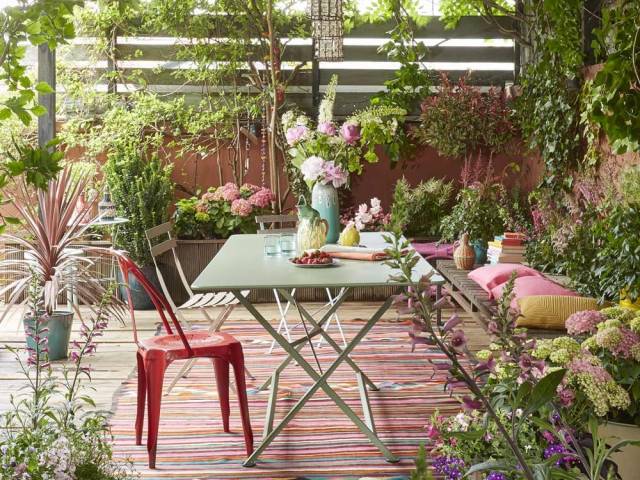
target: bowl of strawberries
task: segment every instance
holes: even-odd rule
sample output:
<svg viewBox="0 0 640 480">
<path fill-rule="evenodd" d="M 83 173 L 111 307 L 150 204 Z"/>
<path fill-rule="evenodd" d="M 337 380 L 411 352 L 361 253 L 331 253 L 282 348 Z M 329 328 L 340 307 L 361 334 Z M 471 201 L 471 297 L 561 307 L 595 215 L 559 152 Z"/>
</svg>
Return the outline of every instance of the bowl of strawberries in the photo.
<svg viewBox="0 0 640 480">
<path fill-rule="evenodd" d="M 337 261 L 332 258 L 329 254 L 320 250 L 307 250 L 302 255 L 289 260 L 294 266 L 304 268 L 315 268 L 330 267 L 336 265 Z"/>
</svg>

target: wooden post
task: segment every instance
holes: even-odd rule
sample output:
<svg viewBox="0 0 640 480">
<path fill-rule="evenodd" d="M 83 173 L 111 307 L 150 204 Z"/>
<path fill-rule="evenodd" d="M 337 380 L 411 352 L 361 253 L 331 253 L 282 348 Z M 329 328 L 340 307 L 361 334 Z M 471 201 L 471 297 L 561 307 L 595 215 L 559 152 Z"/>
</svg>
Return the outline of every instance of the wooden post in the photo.
<svg viewBox="0 0 640 480">
<path fill-rule="evenodd" d="M 56 120 L 56 97 L 55 93 L 38 93 L 38 102 L 47 109 L 46 113 L 38 118 L 38 145 L 42 148 L 55 137 L 56 131 L 55 118 Z M 46 82 L 54 91 L 56 87 L 56 81 L 55 50 L 51 50 L 46 43 L 38 46 L 38 81 Z"/>
<path fill-rule="evenodd" d="M 311 48 L 312 54 L 312 101 L 313 115 L 317 117 L 320 100 L 320 72 L 319 63 L 316 54 L 316 50 L 315 39 L 312 39 L 312 44 Z"/>
</svg>

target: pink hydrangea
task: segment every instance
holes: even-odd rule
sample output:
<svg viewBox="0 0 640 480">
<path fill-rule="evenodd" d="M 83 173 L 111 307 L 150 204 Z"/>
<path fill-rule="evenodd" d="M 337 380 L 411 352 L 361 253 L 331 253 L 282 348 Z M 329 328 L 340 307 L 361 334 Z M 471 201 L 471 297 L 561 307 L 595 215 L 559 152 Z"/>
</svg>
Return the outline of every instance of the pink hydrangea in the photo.
<svg viewBox="0 0 640 480">
<path fill-rule="evenodd" d="M 292 127 L 287 130 L 285 134 L 287 142 L 290 146 L 293 146 L 306 137 L 308 133 L 308 128 L 303 125 L 297 125 Z"/>
<path fill-rule="evenodd" d="M 619 333 L 616 336 L 617 340 L 618 341 L 607 347 L 615 356 L 624 358 L 625 359 L 633 359 L 636 353 L 634 347 L 640 343 L 640 337 L 636 333 L 625 327 L 618 328 Z M 596 336 L 596 341 L 598 341 L 600 332 Z"/>
<path fill-rule="evenodd" d="M 217 193 L 217 192 L 217 189 L 213 191 L 210 190 L 206 192 L 202 195 L 201 200 L 204 202 L 209 202 L 216 201 L 221 199 L 221 195 L 219 199 Z"/>
<path fill-rule="evenodd" d="M 323 122 L 319 124 L 317 128 L 318 132 L 322 133 L 328 136 L 334 136 L 336 133 L 336 128 L 332 122 Z"/>
<path fill-rule="evenodd" d="M 243 194 L 251 195 L 255 193 L 261 189 L 262 188 L 258 186 L 253 184 L 245 183 L 240 188 L 240 193 Z"/>
<path fill-rule="evenodd" d="M 256 191 L 248 200 L 250 203 L 252 205 L 259 208 L 267 208 L 272 201 L 274 196 L 271 190 L 267 188 L 263 187 Z"/>
<path fill-rule="evenodd" d="M 574 313 L 566 320 L 565 325 L 567 329 L 567 333 L 570 335 L 578 335 L 591 333 L 595 333 L 597 329 L 597 325 L 605 321 L 606 317 L 598 311 L 592 310 L 587 310 Z"/>
<path fill-rule="evenodd" d="M 360 127 L 356 124 L 352 123 L 344 123 L 341 128 L 340 132 L 345 141 L 349 145 L 353 145 L 359 141 L 361 137 Z"/>
<path fill-rule="evenodd" d="M 588 357 L 580 357 L 572 360 L 568 365 L 568 370 L 574 374 L 586 374 L 599 383 L 606 383 L 612 380 L 611 375 L 601 366 L 597 364 L 594 364 L 594 360 Z"/>
<path fill-rule="evenodd" d="M 232 202 L 231 207 L 231 211 L 232 213 L 241 217 L 245 217 L 249 216 L 252 212 L 253 208 L 251 204 L 248 200 L 239 198 Z"/>
<path fill-rule="evenodd" d="M 239 199 L 240 195 L 240 191 L 237 185 L 231 182 L 228 182 L 223 186 L 218 189 L 221 193 L 222 199 L 231 202 L 237 199 Z"/>
</svg>

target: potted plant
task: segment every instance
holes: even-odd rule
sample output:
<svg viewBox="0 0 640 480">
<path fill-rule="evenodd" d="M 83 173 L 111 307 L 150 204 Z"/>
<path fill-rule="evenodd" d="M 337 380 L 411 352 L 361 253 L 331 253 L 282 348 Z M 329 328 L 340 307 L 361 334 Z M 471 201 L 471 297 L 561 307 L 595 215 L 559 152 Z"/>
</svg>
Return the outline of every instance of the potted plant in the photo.
<svg viewBox="0 0 640 480">
<path fill-rule="evenodd" d="M 239 187 L 233 183 L 229 182 L 223 186 L 215 188 L 209 188 L 202 196 L 179 200 L 176 204 L 176 210 L 174 216 L 174 227 L 178 238 L 189 240 L 218 239 L 226 239 L 230 236 L 237 233 L 256 233 L 257 227 L 254 217 L 268 213 L 272 202 L 275 197 L 272 191 L 265 187 L 261 187 L 247 183 Z"/>
<path fill-rule="evenodd" d="M 477 264 L 482 264 L 486 262 L 488 241 L 492 240 L 494 236 L 504 232 L 504 221 L 499 207 L 504 190 L 503 186 L 493 174 L 491 163 L 483 165 L 479 159 L 473 164 L 467 162 L 463 171 L 462 186 L 456 197 L 456 203 L 450 214 L 444 217 L 441 222 L 442 240 L 447 241 L 453 241 L 459 239 L 462 234 L 467 233 L 475 250 Z"/>
<path fill-rule="evenodd" d="M 534 356 L 546 361 L 550 366 L 567 368 L 568 375 L 564 387 L 566 401 L 576 405 L 576 412 L 593 412 L 603 425 L 601 429 L 604 435 L 625 440 L 640 441 L 640 314 L 635 310 L 622 307 L 610 307 L 597 311 L 584 311 L 575 313 L 566 320 L 567 336 L 538 342 Z M 637 469 L 638 446 L 629 445 L 613 457 L 623 478 L 633 478 Z"/>
<path fill-rule="evenodd" d="M 445 182 L 444 180 L 432 178 L 412 187 L 404 177 L 397 181 L 395 186 L 391 211 L 391 223 L 399 227 L 408 238 L 432 241 L 438 240 L 440 233 L 440 220 L 444 212 L 450 205 L 453 194 L 453 187 L 452 182 Z"/>
<path fill-rule="evenodd" d="M 141 146 L 134 142 L 123 142 L 117 144 L 108 155 L 104 168 L 107 185 L 111 194 L 111 198 L 116 207 L 117 215 L 129 219 L 127 223 L 119 226 L 114 246 L 127 252 L 131 259 L 136 262 L 146 276 L 160 288 L 145 234 L 146 230 L 163 223 L 167 221 L 169 216 L 168 210 L 173 197 L 172 166 L 162 162 L 157 154 L 146 155 Z M 153 309 L 153 304 L 146 292 L 135 279 L 131 279 L 132 301 L 135 309 Z"/>
<path fill-rule="evenodd" d="M 58 310 L 59 293 L 73 291 L 80 303 L 91 305 L 104 296 L 106 285 L 99 281 L 93 268 L 99 255 L 110 254 L 107 249 L 82 245 L 83 238 L 93 219 L 88 215 L 93 205 L 87 204 L 81 210 L 77 209 L 78 201 L 88 182 L 88 177 L 72 173 L 72 168 L 65 168 L 55 180 L 50 180 L 46 190 L 37 189 L 35 203 L 25 183 L 21 184 L 20 199 L 12 202 L 22 222 L 21 233 L 3 234 L 0 238 L 17 246 L 13 249 L 7 247 L 5 260 L 0 261 L 0 276 L 12 279 L 0 291 L 0 295 L 9 294 L 9 301 L 4 316 L 31 290 L 31 294 L 37 298 L 37 306 L 24 316 L 25 331 L 33 331 L 37 319 L 42 318 L 43 327 L 39 339 L 27 334 L 27 346 L 34 350 L 38 341 L 48 337 L 49 360 L 66 358 L 74 312 Z"/>
</svg>

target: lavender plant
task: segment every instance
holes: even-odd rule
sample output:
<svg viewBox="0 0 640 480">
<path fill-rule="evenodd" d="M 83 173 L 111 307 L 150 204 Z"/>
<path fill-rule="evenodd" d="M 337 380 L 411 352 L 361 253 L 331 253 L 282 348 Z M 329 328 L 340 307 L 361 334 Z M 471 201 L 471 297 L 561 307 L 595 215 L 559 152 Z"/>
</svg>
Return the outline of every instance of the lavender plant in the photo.
<svg viewBox="0 0 640 480">
<path fill-rule="evenodd" d="M 91 319 L 82 322 L 80 340 L 74 342 L 70 366 L 63 367 L 61 379 L 57 379 L 47 359 L 47 336 L 43 332 L 47 314 L 42 314 L 27 332 L 34 340 L 35 347 L 28 349 L 26 359 L 15 349 L 7 347 L 15 356 L 22 372 L 26 379 L 25 394 L 10 397 L 11 408 L 1 416 L 0 437 L 0 478 L 27 480 L 121 480 L 132 478 L 131 465 L 114 460 L 106 413 L 96 410 L 96 405 L 87 393 L 83 380 L 90 379 L 90 369 L 86 359 L 96 351 L 96 340 L 106 328 L 108 318 L 107 307 L 113 298 L 111 287 L 102 298 Z M 40 311 L 41 305 L 38 282 L 35 278 L 30 289 L 30 305 L 33 311 Z"/>
</svg>

